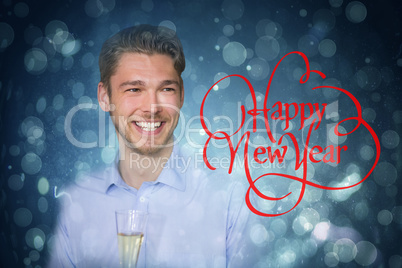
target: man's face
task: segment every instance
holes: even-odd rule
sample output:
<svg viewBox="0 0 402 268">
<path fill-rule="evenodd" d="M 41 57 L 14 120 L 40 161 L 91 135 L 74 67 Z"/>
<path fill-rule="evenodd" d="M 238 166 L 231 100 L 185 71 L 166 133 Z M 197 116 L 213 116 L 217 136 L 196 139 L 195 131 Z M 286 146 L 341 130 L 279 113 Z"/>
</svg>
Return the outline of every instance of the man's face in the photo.
<svg viewBox="0 0 402 268">
<path fill-rule="evenodd" d="M 150 55 L 135 53 L 124 53 L 120 59 L 114 75 L 110 77 L 111 96 L 108 96 L 106 88 L 100 82 L 98 88 L 98 97 L 101 107 L 106 111 L 110 111 L 111 116 L 119 136 L 134 152 L 145 155 L 151 155 L 156 153 L 165 148 L 167 144 L 173 142 L 173 133 L 178 122 L 180 109 L 183 103 L 184 94 L 180 77 L 174 67 L 173 59 L 169 55 L 157 54 Z"/>
</svg>

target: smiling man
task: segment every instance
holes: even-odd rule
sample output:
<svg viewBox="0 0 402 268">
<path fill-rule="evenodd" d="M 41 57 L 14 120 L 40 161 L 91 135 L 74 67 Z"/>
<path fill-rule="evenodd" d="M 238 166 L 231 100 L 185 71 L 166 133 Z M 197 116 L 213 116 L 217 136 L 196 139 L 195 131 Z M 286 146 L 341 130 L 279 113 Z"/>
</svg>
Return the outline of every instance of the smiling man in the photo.
<svg viewBox="0 0 402 268">
<path fill-rule="evenodd" d="M 185 67 L 181 65 L 179 70 L 174 69 L 174 61 L 170 55 L 160 54 L 145 54 L 126 52 L 120 56 L 119 62 L 110 78 L 110 82 L 100 82 L 98 86 L 98 94 L 99 102 L 103 110 L 110 111 L 111 117 L 116 128 L 120 146 L 121 159 L 133 159 L 132 154 L 136 154 L 136 161 L 144 163 L 144 160 L 138 158 L 153 158 L 168 159 L 172 151 L 173 146 L 173 133 L 178 122 L 180 109 L 183 105 L 184 95 L 182 83 L 179 73 Z M 157 167 L 151 166 L 147 169 L 132 169 L 132 161 L 120 161 L 119 169 L 124 180 L 129 186 L 139 189 L 143 181 L 155 181 L 162 169 L 162 164 Z M 162 161 L 147 161 L 152 164 L 159 163 Z"/>
<path fill-rule="evenodd" d="M 119 32 L 104 43 L 99 58 L 101 81 L 98 86 L 98 98 L 101 109 L 109 113 L 114 124 L 119 142 L 119 155 L 114 164 L 91 174 L 78 178 L 64 195 L 55 235 L 49 267 L 119 267 L 115 210 L 134 209 L 148 212 L 148 219 L 137 267 L 250 267 L 247 240 L 248 234 L 245 228 L 250 214 L 244 202 L 244 188 L 227 176 L 209 171 L 196 162 L 194 156 L 184 154 L 174 139 L 173 132 L 177 125 L 184 98 L 184 90 L 181 75 L 186 65 L 181 44 L 174 31 L 167 28 L 147 25 L 139 25 Z"/>
</svg>

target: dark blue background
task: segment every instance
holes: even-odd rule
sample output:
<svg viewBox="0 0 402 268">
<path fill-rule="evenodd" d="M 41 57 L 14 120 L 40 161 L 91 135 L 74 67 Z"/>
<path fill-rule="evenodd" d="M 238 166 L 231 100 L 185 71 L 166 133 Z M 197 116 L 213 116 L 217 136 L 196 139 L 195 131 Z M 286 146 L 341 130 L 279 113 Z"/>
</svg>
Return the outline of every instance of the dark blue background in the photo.
<svg viewBox="0 0 402 268">
<path fill-rule="evenodd" d="M 183 43 L 188 67 L 183 75 L 185 83 L 185 103 L 182 121 L 187 121 L 198 115 L 202 98 L 215 81 L 214 77 L 220 72 L 243 75 L 250 80 L 257 92 L 264 94 L 269 75 L 280 58 L 287 53 L 296 50 L 306 53 L 310 61 L 335 82 L 351 92 L 362 104 L 363 116 L 377 133 L 382 147 L 379 172 L 374 172 L 356 193 L 350 194 L 346 200 L 340 200 L 324 190 L 317 200 L 305 201 L 296 210 L 279 218 L 266 218 L 248 234 L 263 250 L 258 267 L 325 267 L 330 266 L 357 267 L 365 262 L 358 259 L 342 257 L 342 249 L 350 249 L 344 239 L 350 237 L 346 228 L 360 237 L 351 246 L 361 241 L 375 247 L 377 258 L 367 263 L 372 267 L 402 267 L 401 229 L 402 225 L 401 172 L 401 148 L 400 141 L 402 118 L 401 95 L 402 44 L 401 29 L 402 2 L 398 1 L 363 1 L 368 15 L 361 22 L 355 23 L 348 18 L 348 6 L 351 1 L 110 1 L 97 1 L 29 1 L 19 2 L 4 0 L 0 4 L 1 41 L 0 48 L 1 175 L 0 180 L 0 254 L 2 267 L 44 267 L 57 212 L 56 191 L 75 179 L 80 173 L 96 169 L 98 165 L 108 161 L 108 151 L 101 146 L 89 149 L 72 146 L 64 131 L 64 121 L 69 111 L 79 103 L 96 103 L 96 89 L 99 78 L 97 59 L 103 41 L 118 30 L 140 23 L 160 24 L 173 23 Z M 307 88 L 295 92 L 295 69 L 304 67 L 300 59 L 293 57 L 284 65 L 269 96 L 272 103 L 277 99 L 283 101 L 331 103 L 339 101 L 339 112 L 351 116 L 356 112 L 346 98 L 320 93 L 314 94 Z M 347 143 L 356 155 L 346 156 L 344 165 L 330 171 L 322 165 L 315 166 L 315 180 L 323 184 L 338 180 L 345 174 L 355 169 L 364 175 L 374 160 L 364 154 L 374 148 L 372 139 L 363 132 L 362 136 L 348 137 Z M 264 25 L 264 19 L 274 22 L 278 28 L 273 38 L 279 42 L 280 48 L 275 57 L 263 59 L 269 66 L 264 79 L 255 79 L 247 70 L 248 63 L 259 56 L 255 51 L 257 41 L 263 35 L 257 25 Z M 329 222 L 338 228 L 338 237 L 321 244 L 313 241 L 311 229 L 297 235 L 298 218 L 302 212 L 307 213 L 309 207 L 320 215 L 320 222 Z M 89 110 L 81 110 L 75 115 L 72 126 L 74 137 L 83 142 L 95 142 L 100 137 L 98 108 Z M 247 92 L 239 89 L 236 80 L 232 79 L 228 93 L 218 91 L 215 97 L 208 100 L 206 108 L 208 115 L 224 115 L 235 117 L 226 110 L 247 98 Z M 73 53 L 51 48 L 52 35 L 45 31 L 50 22 L 56 20 L 66 25 L 65 34 L 70 33 L 70 39 L 81 46 Z M 224 47 L 229 42 L 239 42 L 248 50 L 247 58 L 237 67 L 224 60 Z M 28 68 L 32 48 L 40 49 L 46 56 L 43 67 L 37 61 L 34 70 Z M 329 57 L 323 56 L 318 47 L 325 38 L 336 43 L 336 53 Z M 205 143 L 205 135 L 193 135 L 194 141 L 199 144 Z M 7 45 L 6 40 L 11 40 L 4 23 L 12 28 L 13 36 L 12 43 Z M 270 181 L 266 186 L 276 190 L 284 185 Z M 308 35 L 312 46 L 304 45 L 302 39 Z M 201 129 L 199 121 L 195 120 L 190 127 Z M 324 137 L 316 137 L 315 142 L 324 141 Z M 333 253 L 341 256 L 339 264 Z M 247 182 L 241 175 L 238 179 Z"/>
</svg>

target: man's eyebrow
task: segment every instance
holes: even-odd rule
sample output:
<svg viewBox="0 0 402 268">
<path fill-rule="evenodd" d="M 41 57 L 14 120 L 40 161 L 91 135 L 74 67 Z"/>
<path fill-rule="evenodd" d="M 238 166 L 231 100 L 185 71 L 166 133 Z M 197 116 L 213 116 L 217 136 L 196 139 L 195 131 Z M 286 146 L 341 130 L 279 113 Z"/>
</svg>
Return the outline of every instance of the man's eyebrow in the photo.
<svg viewBox="0 0 402 268">
<path fill-rule="evenodd" d="M 180 86 L 180 83 L 178 81 L 174 80 L 165 80 L 160 83 L 160 87 L 171 85 L 173 84 L 177 86 Z"/>
<path fill-rule="evenodd" d="M 145 86 L 145 82 L 140 80 L 129 80 L 131 81 L 126 81 L 120 84 L 119 86 L 120 88 L 128 85 L 131 86 Z"/>
<path fill-rule="evenodd" d="M 129 80 L 131 81 L 126 81 L 120 84 L 120 88 L 127 86 L 145 86 L 146 84 L 144 81 L 140 80 Z M 159 85 L 159 87 L 162 87 L 170 85 L 175 85 L 180 87 L 180 83 L 176 80 L 163 80 Z"/>
</svg>

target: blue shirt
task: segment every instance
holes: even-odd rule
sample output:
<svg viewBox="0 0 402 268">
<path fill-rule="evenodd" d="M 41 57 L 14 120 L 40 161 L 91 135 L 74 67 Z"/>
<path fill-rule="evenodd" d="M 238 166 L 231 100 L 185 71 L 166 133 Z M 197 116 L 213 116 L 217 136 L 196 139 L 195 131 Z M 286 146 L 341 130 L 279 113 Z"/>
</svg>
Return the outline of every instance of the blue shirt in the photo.
<svg viewBox="0 0 402 268">
<path fill-rule="evenodd" d="M 72 185 L 62 196 L 62 205 L 52 249 L 49 267 L 119 267 L 117 236 L 115 220 L 115 211 L 125 209 L 137 209 L 148 213 L 148 219 L 137 267 L 248 267 L 243 263 L 247 256 L 245 241 L 246 237 L 245 228 L 250 212 L 244 202 L 245 188 L 229 176 L 217 171 L 210 171 L 203 167 L 201 157 L 185 157 L 176 146 L 157 180 L 150 182 L 144 182 L 138 190 L 127 185 L 121 177 L 117 168 L 117 163 L 96 174 L 85 176 Z"/>
</svg>

